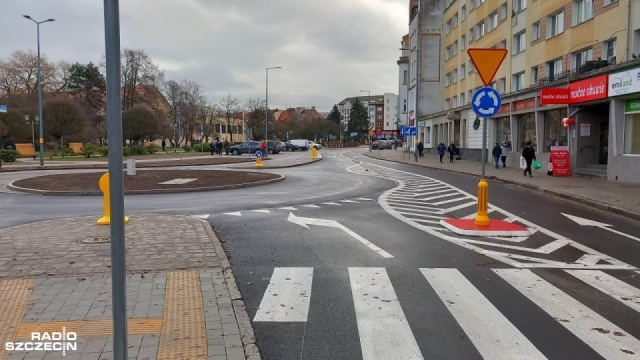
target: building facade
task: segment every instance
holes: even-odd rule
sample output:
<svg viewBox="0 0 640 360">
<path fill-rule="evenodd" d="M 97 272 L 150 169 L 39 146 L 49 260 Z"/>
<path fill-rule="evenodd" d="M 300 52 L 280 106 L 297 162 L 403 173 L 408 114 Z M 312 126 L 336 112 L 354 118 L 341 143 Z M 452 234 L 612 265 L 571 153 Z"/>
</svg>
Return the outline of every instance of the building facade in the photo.
<svg viewBox="0 0 640 360">
<path fill-rule="evenodd" d="M 420 118 L 422 138 L 426 148 L 434 148 L 440 141 L 457 143 L 465 159 L 480 160 L 482 151 L 481 121 L 470 108 L 472 94 L 483 85 L 467 53 L 467 48 L 506 48 L 508 53 L 491 85 L 503 95 L 501 111 L 488 121 L 488 142 L 490 147 L 496 142 L 509 144 L 512 151 L 508 159 L 511 166 L 519 166 L 519 154 L 526 143 L 531 142 L 536 150 L 538 160 L 545 164 L 549 161 L 551 146 L 568 146 L 573 173 L 606 177 L 610 180 L 640 182 L 640 151 L 638 147 L 638 115 L 634 104 L 640 97 L 636 83 L 640 84 L 638 54 L 640 50 L 640 1 L 628 0 L 445 0 L 441 26 L 443 30 L 441 56 L 444 62 L 442 74 L 444 90 L 441 99 L 442 111 L 431 111 Z M 566 128 L 562 124 L 563 118 L 571 118 L 574 122 Z M 425 47 L 426 52 L 436 52 L 436 47 Z"/>
<path fill-rule="evenodd" d="M 351 107 L 357 98 L 364 106 L 368 108 L 370 129 L 374 132 L 383 134 L 387 137 L 393 136 L 397 132 L 398 120 L 399 115 L 397 111 L 399 96 L 393 93 L 385 93 L 381 95 L 361 96 L 345 98 L 337 104 L 341 117 L 342 131 L 346 131 L 350 118 Z"/>
</svg>

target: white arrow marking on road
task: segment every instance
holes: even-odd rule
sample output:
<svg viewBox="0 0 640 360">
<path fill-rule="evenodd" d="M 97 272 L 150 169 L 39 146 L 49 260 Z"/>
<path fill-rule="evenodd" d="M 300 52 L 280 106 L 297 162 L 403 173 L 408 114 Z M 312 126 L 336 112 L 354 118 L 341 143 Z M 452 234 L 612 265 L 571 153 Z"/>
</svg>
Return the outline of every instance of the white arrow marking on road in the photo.
<svg viewBox="0 0 640 360">
<path fill-rule="evenodd" d="M 318 208 L 320 207 L 314 204 L 305 204 L 307 205 L 302 205 L 300 206 L 311 208 Z"/>
<path fill-rule="evenodd" d="M 376 252 L 380 255 L 385 258 L 392 258 L 393 256 L 377 246 L 338 222 L 333 220 L 320 219 L 295 216 L 293 213 L 290 213 L 288 220 L 289 221 L 309 229 L 309 225 L 313 225 L 331 227 L 337 228 L 342 230 L 359 241 L 364 244 L 372 250 Z"/>
<path fill-rule="evenodd" d="M 567 214 L 561 213 L 561 214 L 575 222 L 579 225 L 584 226 L 592 226 L 600 228 L 611 232 L 628 238 L 633 240 L 640 241 L 640 238 L 618 231 L 609 227 L 614 226 L 612 225 L 599 222 L 579 217 Z"/>
<path fill-rule="evenodd" d="M 227 212 L 229 213 L 224 213 L 225 215 L 236 216 L 241 216 L 241 212 Z"/>
<path fill-rule="evenodd" d="M 488 95 L 493 101 L 494 105 L 494 107 L 498 107 L 498 99 L 495 95 L 495 93 L 491 92 L 489 92 Z"/>
<path fill-rule="evenodd" d="M 259 209 L 257 210 L 253 210 L 251 211 L 262 213 L 269 213 L 271 212 L 267 209 Z"/>
<path fill-rule="evenodd" d="M 297 208 L 290 206 L 286 207 L 282 207 L 278 209 L 283 210 L 297 211 Z"/>
<path fill-rule="evenodd" d="M 483 91 L 481 92 L 480 92 L 476 98 L 476 100 L 474 104 L 478 107 L 480 107 L 481 103 L 481 99 L 487 94 Z"/>
<path fill-rule="evenodd" d="M 207 219 L 210 217 L 210 214 L 203 214 L 201 215 L 191 215 L 191 217 L 195 218 L 202 219 L 206 220 Z"/>
</svg>

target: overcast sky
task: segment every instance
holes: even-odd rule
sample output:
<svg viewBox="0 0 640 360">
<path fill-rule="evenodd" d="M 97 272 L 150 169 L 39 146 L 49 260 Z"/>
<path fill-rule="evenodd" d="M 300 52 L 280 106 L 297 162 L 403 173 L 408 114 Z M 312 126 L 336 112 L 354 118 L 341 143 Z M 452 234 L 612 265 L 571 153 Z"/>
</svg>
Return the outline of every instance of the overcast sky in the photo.
<svg viewBox="0 0 640 360">
<path fill-rule="evenodd" d="M 398 60 L 401 37 L 408 32 L 408 0 L 125 0 L 120 2 L 121 40 L 122 48 L 144 49 L 165 72 L 167 79 L 187 79 L 196 81 L 202 86 L 209 101 L 216 104 L 227 92 L 244 102 L 251 97 L 265 98 L 265 67 L 280 66 L 284 69 L 269 71 L 269 107 L 316 106 L 319 111 L 326 111 L 345 97 L 360 95 L 359 90 L 371 90 L 371 94 L 398 93 Z M 104 33 L 103 0 L 0 0 L 0 32 L 2 40 L 0 58 L 5 59 L 16 49 L 36 49 L 36 25 L 21 16 L 27 14 L 38 20 L 56 18 L 55 22 L 41 24 L 41 51 L 51 59 L 85 63 L 91 61 L 99 63 L 104 53 Z"/>
</svg>

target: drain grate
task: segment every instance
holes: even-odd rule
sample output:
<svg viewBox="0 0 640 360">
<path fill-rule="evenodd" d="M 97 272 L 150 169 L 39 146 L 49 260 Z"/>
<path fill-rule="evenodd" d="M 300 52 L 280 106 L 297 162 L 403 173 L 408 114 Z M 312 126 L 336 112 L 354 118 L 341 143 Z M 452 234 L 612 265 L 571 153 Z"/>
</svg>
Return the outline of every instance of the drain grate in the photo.
<svg viewBox="0 0 640 360">
<path fill-rule="evenodd" d="M 95 244 L 110 243 L 110 237 L 106 236 L 100 236 L 98 237 L 92 237 L 81 240 L 80 242 L 87 244 Z"/>
</svg>

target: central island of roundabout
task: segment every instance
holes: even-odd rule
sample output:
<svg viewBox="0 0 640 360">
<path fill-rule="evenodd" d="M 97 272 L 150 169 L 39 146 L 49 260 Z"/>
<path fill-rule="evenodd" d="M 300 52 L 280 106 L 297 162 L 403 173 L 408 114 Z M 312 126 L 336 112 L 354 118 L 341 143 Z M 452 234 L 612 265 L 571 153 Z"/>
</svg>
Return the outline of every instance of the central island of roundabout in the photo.
<svg viewBox="0 0 640 360">
<path fill-rule="evenodd" d="M 133 175 L 129 175 L 124 171 L 123 180 L 125 194 L 154 194 L 221 190 L 262 185 L 281 181 L 285 179 L 284 175 L 262 172 L 231 170 L 139 170 Z M 73 172 L 38 176 L 16 180 L 7 186 L 12 190 L 47 195 L 103 195 L 99 185 L 100 178 L 104 175 L 104 171 L 98 172 Z"/>
</svg>

